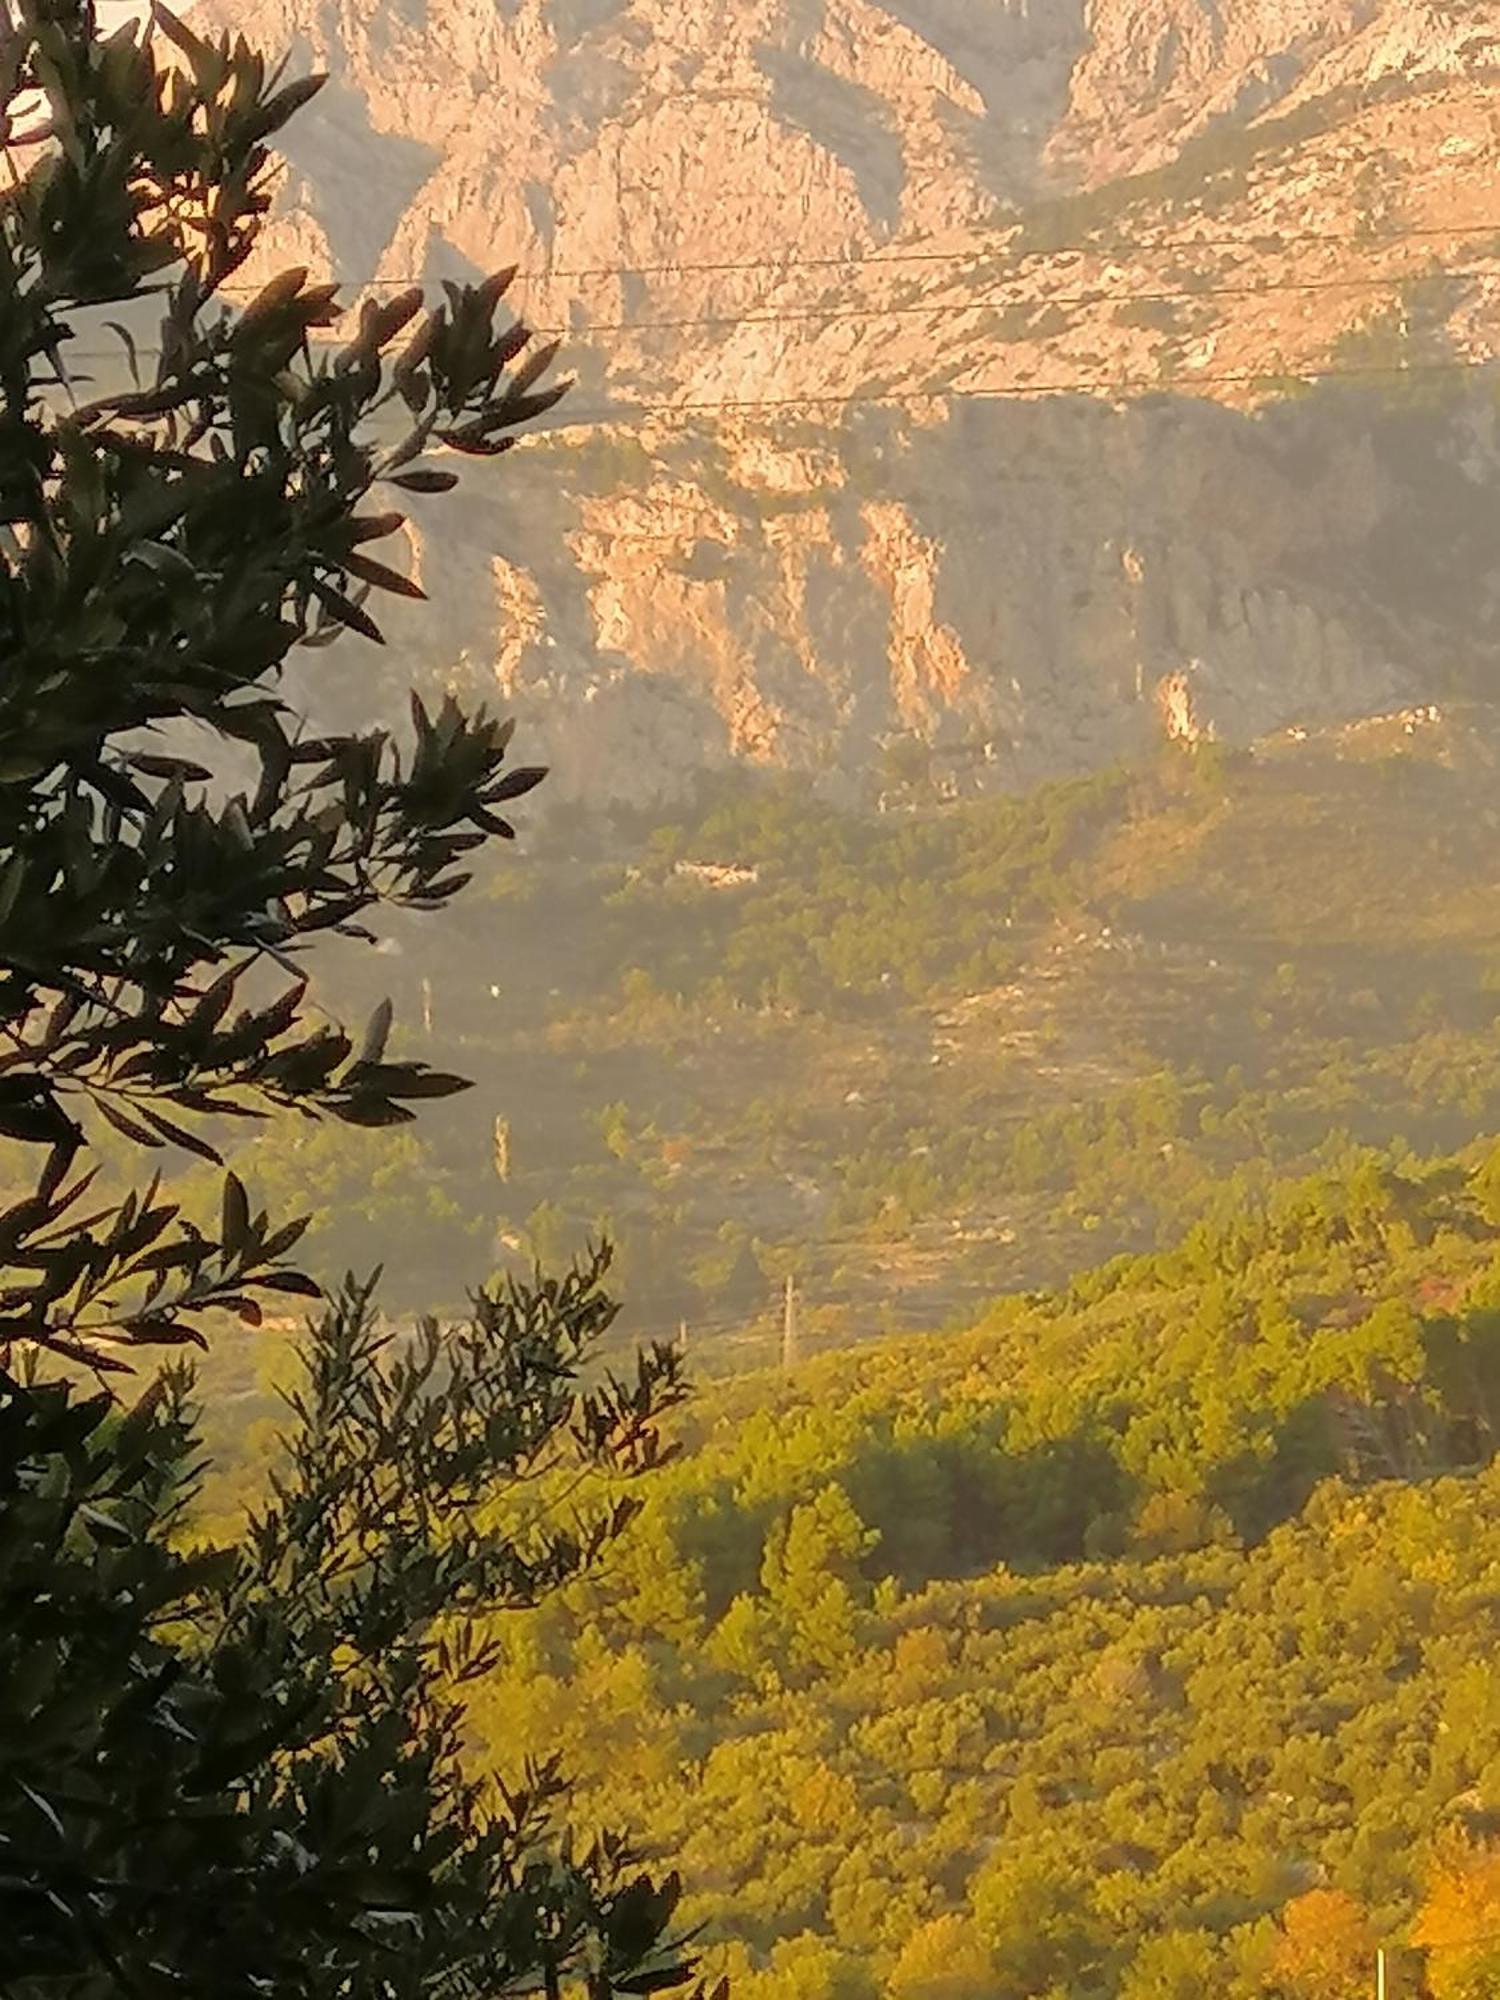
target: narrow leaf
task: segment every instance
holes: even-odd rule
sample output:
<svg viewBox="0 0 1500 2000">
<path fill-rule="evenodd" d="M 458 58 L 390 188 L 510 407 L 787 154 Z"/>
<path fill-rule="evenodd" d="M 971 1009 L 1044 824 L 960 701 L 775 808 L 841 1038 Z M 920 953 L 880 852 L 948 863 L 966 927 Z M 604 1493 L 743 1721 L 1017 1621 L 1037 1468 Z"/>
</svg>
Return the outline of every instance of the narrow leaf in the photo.
<svg viewBox="0 0 1500 2000">
<path fill-rule="evenodd" d="M 362 1064 L 380 1063 L 393 1019 L 393 1008 L 390 999 L 386 997 L 374 1010 L 367 1025 L 358 1060 Z"/>
<path fill-rule="evenodd" d="M 449 492 L 460 483 L 457 473 L 431 468 L 415 468 L 411 471 L 393 475 L 389 483 L 408 491 L 421 494 L 435 494 Z"/>
<path fill-rule="evenodd" d="M 243 1251 L 248 1241 L 249 1229 L 249 1204 L 245 1188 L 237 1175 L 231 1171 L 226 1175 L 223 1192 L 221 1236 L 226 1253 L 237 1258 Z"/>
</svg>

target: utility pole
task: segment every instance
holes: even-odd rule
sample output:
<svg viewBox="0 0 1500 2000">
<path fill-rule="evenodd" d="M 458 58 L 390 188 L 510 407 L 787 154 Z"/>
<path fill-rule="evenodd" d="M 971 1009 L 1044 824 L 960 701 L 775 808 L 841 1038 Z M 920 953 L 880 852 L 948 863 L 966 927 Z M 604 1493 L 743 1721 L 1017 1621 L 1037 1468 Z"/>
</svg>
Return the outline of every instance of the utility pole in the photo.
<svg viewBox="0 0 1500 2000">
<path fill-rule="evenodd" d="M 798 1328 L 796 1284 L 793 1276 L 789 1271 L 785 1281 L 784 1311 L 782 1343 L 782 1372 L 788 1372 L 795 1363 L 797 1356 Z"/>
<path fill-rule="evenodd" d="M 421 983 L 423 1025 L 425 1034 L 430 1040 L 433 1030 L 433 1001 L 431 979 L 424 976 Z"/>
<path fill-rule="evenodd" d="M 677 1352 L 680 1357 L 686 1357 L 688 1350 L 689 1340 L 687 1320 L 682 1319 L 679 1323 L 677 1346 Z"/>
</svg>

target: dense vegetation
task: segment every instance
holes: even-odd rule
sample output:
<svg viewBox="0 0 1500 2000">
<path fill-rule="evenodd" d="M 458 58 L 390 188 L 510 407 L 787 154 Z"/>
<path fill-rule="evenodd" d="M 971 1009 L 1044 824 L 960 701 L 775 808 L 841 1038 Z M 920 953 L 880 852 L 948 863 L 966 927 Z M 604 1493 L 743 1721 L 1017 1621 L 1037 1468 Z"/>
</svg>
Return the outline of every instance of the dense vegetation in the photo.
<svg viewBox="0 0 1500 2000">
<path fill-rule="evenodd" d="M 396 1153 L 311 1132 L 271 1134 L 241 1157 L 246 1180 L 316 1214 L 311 1253 L 335 1276 L 371 1224 L 415 1246 L 392 1277 L 414 1307 L 445 1296 L 455 1270 L 551 1259 L 607 1228 L 637 1329 L 667 1333 L 687 1318 L 701 1366 L 770 1358 L 775 1294 L 787 1269 L 799 1277 L 812 1342 L 973 1316 L 994 1292 L 1062 1281 L 1082 1264 L 1171 1242 L 1208 1209 L 1228 1175 L 1262 1181 L 1336 1164 L 1351 1144 L 1448 1150 L 1500 1125 L 1499 976 L 1488 713 L 1470 710 L 1408 731 L 1402 721 L 1228 758 L 1212 748 L 1008 798 L 939 803 L 918 775 L 890 813 L 864 816 L 822 802 L 800 781 L 741 777 L 669 823 L 563 817 L 496 876 L 423 988 L 426 951 L 406 946 L 380 963 L 418 1055 L 428 1009 L 434 1043 L 459 1048 L 480 1089 Z M 369 965 L 325 989 L 343 1007 L 368 999 Z M 715 884 L 678 864 L 735 870 Z M 496 1117 L 504 1119 L 504 1179 L 497 1171 Z"/>
<path fill-rule="evenodd" d="M 679 1420 L 683 1452 L 604 1571 L 501 1629 L 505 1663 L 468 1702 L 470 1756 L 488 1770 L 562 1742 L 603 1818 L 630 1808 L 660 1851 L 681 1857 L 701 1919 L 745 2000 L 1199 2000 L 1206 1994 L 1333 2000 L 1371 1988 L 1377 1943 L 1439 2000 L 1485 2000 L 1500 1979 L 1500 1659 L 1500 1149 L 1490 1142 L 1457 1159 L 1358 1154 L 1340 1170 L 1256 1192 L 1226 1187 L 1212 1215 L 1169 1251 L 1113 1261 L 1058 1292 L 1006 1299 L 965 1334 L 882 1342 L 719 1386 Z"/>
<path fill-rule="evenodd" d="M 482 1627 L 591 1568 L 634 1511 L 623 1490 L 567 1522 L 479 1511 L 560 1472 L 633 1481 L 659 1463 L 658 1415 L 681 1399 L 678 1356 L 644 1351 L 625 1380 L 599 1372 L 604 1256 L 567 1275 L 475 1290 L 465 1317 L 397 1340 L 352 1278 L 305 1329 L 279 1463 L 232 1542 L 198 1548 L 187 1524 L 204 1460 L 190 1371 L 162 1357 L 321 1291 L 296 1255 L 305 1221 L 260 1207 L 216 1149 L 225 1129 L 289 1114 L 369 1133 L 467 1087 L 459 1076 L 389 1050 L 389 1001 L 354 1035 L 314 1006 L 299 967 L 316 939 L 373 943 L 362 920 L 391 905 L 428 918 L 467 885 L 466 859 L 515 831 L 504 815 L 546 775 L 510 759 L 511 725 L 481 710 L 411 701 L 411 727 L 313 735 L 285 696 L 287 660 L 348 633 L 382 639 L 365 597 L 423 593 L 367 551 L 405 521 L 369 501 L 449 491 L 458 475 L 426 454 L 494 457 L 561 394 L 528 330 L 500 316 L 508 276 L 367 305 L 335 348 L 339 289 L 293 268 L 234 309 L 228 287 L 251 254 L 277 169 L 266 142 L 319 90 L 319 78 L 288 82 L 239 36 L 205 41 L 161 7 L 103 39 L 92 0 L 18 0 L 0 16 L 0 116 L 11 179 L 0 200 L 0 1126 L 9 1147 L 0 1231 L 0 1990 L 11 2000 L 434 2000 L 643 1993 L 691 1983 L 691 1961 L 672 1926 L 679 1884 L 643 1873 L 622 1835 L 572 1840 L 566 1776 L 553 1758 L 510 1787 L 474 1782 L 461 1757 L 461 1693 L 494 1659 Z M 126 325 L 112 322 L 136 385 L 85 402 L 71 365 L 90 312 L 151 307 L 162 332 L 148 371 Z M 152 1166 L 162 1155 L 204 1162 L 212 1185 L 176 1201 Z"/>
<path fill-rule="evenodd" d="M 334 294 L 291 272 L 239 313 L 208 314 L 264 213 L 265 139 L 311 92 L 161 16 L 182 60 L 160 68 L 129 33 L 103 45 L 84 0 L 23 0 L 4 48 L 14 76 L 51 94 L 50 152 L 0 205 L 8 645 L 0 787 L 0 1132 L 8 1142 L 0 1369 L 0 1988 L 32 2000 L 159 1992 L 474 1996 L 645 1993 L 689 1984 L 685 1922 L 744 2000 L 1333 2000 L 1366 1985 L 1378 1950 L 1434 2000 L 1488 2000 L 1500 1987 L 1500 1057 L 1488 717 L 1420 718 L 1229 759 L 1208 746 L 1013 799 L 956 799 L 926 746 L 892 743 L 887 813 L 846 812 L 785 781 L 720 783 L 673 827 L 578 816 L 489 890 L 451 979 L 397 919 L 385 938 L 409 1025 L 378 1004 L 361 1039 L 337 1025 L 371 980 L 348 960 L 311 990 L 293 953 L 401 908 L 428 927 L 541 772 L 511 766 L 504 724 L 416 701 L 411 730 L 308 739 L 272 685 L 293 649 L 376 629 L 362 593 L 414 587 L 365 553 L 400 517 L 356 512 L 379 482 L 425 494 L 452 483 L 428 446 L 492 454 L 552 400 L 489 284 L 372 307 L 333 357 Z M 682 1412 L 682 1353 L 662 1345 L 610 1374 L 602 1256 L 556 1281 L 513 1272 L 611 1225 L 651 1312 L 723 1334 L 786 1272 L 814 1293 L 812 1361 L 731 1379 Z M 169 271 L 154 382 L 59 414 L 71 320 Z M 402 1304 L 440 1304 L 487 1260 L 508 1267 L 457 1322 L 391 1327 L 352 1280 L 296 1343 L 265 1321 L 267 1301 L 313 1296 L 296 1208 L 323 1273 L 382 1237 Z M 431 1138 L 378 1132 L 461 1082 L 424 1059 L 440 1031 L 490 1085 Z M 98 1383 L 156 1348 L 213 1333 L 203 1412 L 178 1368 L 117 1399 Z M 178 752 L 186 723 L 258 768 L 242 795 Z M 875 1339 L 898 1294 L 948 1338 Z M 411 435 L 393 445 L 373 420 L 400 404 Z M 522 961 L 509 948 L 520 918 L 546 947 Z"/>
</svg>

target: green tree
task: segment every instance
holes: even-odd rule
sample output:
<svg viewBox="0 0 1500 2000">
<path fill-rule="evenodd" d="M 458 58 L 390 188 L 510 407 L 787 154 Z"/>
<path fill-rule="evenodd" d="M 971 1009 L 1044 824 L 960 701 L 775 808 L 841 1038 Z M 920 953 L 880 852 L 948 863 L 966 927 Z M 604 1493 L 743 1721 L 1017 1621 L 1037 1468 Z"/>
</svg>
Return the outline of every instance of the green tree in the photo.
<svg viewBox="0 0 1500 2000">
<path fill-rule="evenodd" d="M 655 1462 L 656 1438 L 627 1395 L 578 1396 L 575 1379 L 611 1315 L 595 1266 L 556 1284 L 478 1299 L 472 1323 L 395 1342 L 357 1288 L 337 1299 L 310 1342 L 306 1385 L 292 1392 L 287 1461 L 234 1546 L 183 1553 L 196 1447 L 185 1371 L 172 1368 L 128 1408 L 60 1382 L 0 1381 L 0 1978 L 6 1993 L 507 1994 L 587 1971 L 592 1995 L 676 1959 L 657 1950 L 677 1900 L 676 1880 L 653 1884 L 614 1837 L 573 1855 L 555 1841 L 564 1788 L 555 1768 L 512 1792 L 472 1784 L 459 1763 L 463 1689 L 495 1664 L 494 1613 L 531 1604 L 583 1571 L 624 1523 L 622 1506 L 600 1508 L 578 1529 L 543 1521 L 525 1538 L 478 1526 L 498 1492 L 565 1463 L 577 1428 L 585 1464 L 627 1476 Z"/>
<path fill-rule="evenodd" d="M 877 1989 L 871 1976 L 856 1960 L 822 1938 L 806 1933 L 781 1941 L 773 1950 L 769 1970 L 742 1983 L 749 2000 L 875 2000 Z"/>
<path fill-rule="evenodd" d="M 131 28 L 101 40 L 91 0 L 18 0 L 0 31 L 0 102 L 26 167 L 0 203 L 0 1131 L 33 1151 L 31 1191 L 0 1215 L 0 1981 L 7 1994 L 473 1994 L 650 1991 L 681 1964 L 665 1939 L 678 1889 L 640 1874 L 621 1839 L 560 1840 L 565 1782 L 552 1766 L 512 1792 L 477 1788 L 459 1761 L 461 1689 L 494 1658 L 494 1613 L 533 1603 L 585 1569 L 625 1524 L 629 1482 L 658 1462 L 657 1417 L 681 1393 L 675 1356 L 654 1350 L 622 1384 L 592 1366 L 609 1317 L 601 1257 L 563 1278 L 479 1294 L 467 1323 L 394 1338 L 351 1282 L 309 1333 L 280 1463 L 233 1546 L 191 1551 L 187 1522 L 199 1461 L 189 1375 L 175 1366 L 124 1399 L 92 1385 L 128 1379 L 139 1354 L 203 1339 L 215 1313 L 259 1323 L 264 1296 L 317 1293 L 291 1259 L 302 1225 L 261 1213 L 232 1173 L 207 1223 L 148 1188 L 88 1194 L 90 1145 L 106 1126 L 138 1152 L 179 1148 L 213 1161 L 219 1122 L 285 1110 L 382 1127 L 462 1080 L 386 1054 L 388 1005 L 358 1038 L 309 1011 L 297 954 L 321 932 L 358 937 L 380 903 L 432 910 L 464 886 L 466 856 L 511 829 L 502 811 L 544 774 L 508 765 L 509 725 L 449 703 L 434 717 L 414 702 L 412 732 L 310 736 L 276 686 L 293 650 L 380 631 L 363 602 L 370 590 L 421 594 L 368 551 L 402 516 L 365 508 L 378 487 L 422 496 L 455 480 L 428 452 L 494 456 L 558 397 L 524 328 L 497 320 L 505 279 L 367 306 L 339 346 L 337 290 L 288 271 L 236 313 L 225 302 L 269 202 L 270 138 L 316 91 L 317 79 L 285 83 L 241 39 L 211 44 L 159 11 L 171 58 Z M 156 297 L 163 333 L 150 375 L 121 331 L 135 386 L 84 400 L 70 358 L 86 315 Z M 484 1500 L 582 1478 L 597 1492 L 575 1523 Z"/>
<path fill-rule="evenodd" d="M 994 1989 L 994 1977 L 988 1953 L 967 1918 L 951 1912 L 934 1919 L 911 1934 L 892 1969 L 889 1985 L 890 2000 L 987 2000 Z"/>
<path fill-rule="evenodd" d="M 996 1971 L 994 1992 L 998 2000 L 1044 1991 L 1052 1981 L 1065 1988 L 1089 1955 L 1091 1945 L 1087 1883 L 1070 1876 L 1056 1854 L 1037 1848 L 1032 1851 L 1001 1849 L 975 1877 L 971 1891 L 975 1927 L 991 1954 Z"/>
<path fill-rule="evenodd" d="M 848 1665 L 856 1653 L 861 1592 L 857 1564 L 878 1543 L 879 1535 L 865 1526 L 841 1488 L 829 1484 L 808 1501 L 796 1504 L 768 1535 L 761 1577 L 769 1604 L 783 1622 L 788 1657 L 793 1666 L 830 1673 Z"/>
<path fill-rule="evenodd" d="M 1222 1958 L 1214 1936 L 1200 1930 L 1175 1930 L 1147 1942 L 1136 1955 L 1119 1989 L 1123 2000 L 1196 2000 L 1222 1983 Z"/>
</svg>

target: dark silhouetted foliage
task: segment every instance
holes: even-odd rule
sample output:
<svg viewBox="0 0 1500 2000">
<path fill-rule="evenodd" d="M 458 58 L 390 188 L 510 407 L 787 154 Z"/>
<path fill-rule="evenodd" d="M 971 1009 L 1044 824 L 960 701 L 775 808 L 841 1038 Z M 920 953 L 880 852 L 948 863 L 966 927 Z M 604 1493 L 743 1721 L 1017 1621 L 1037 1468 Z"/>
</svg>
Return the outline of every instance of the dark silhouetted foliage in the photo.
<svg viewBox="0 0 1500 2000">
<path fill-rule="evenodd" d="M 209 43 L 160 10 L 161 43 L 128 28 L 104 41 L 88 0 L 19 0 L 0 35 L 0 88 L 17 175 L 0 208 L 0 1126 L 36 1163 L 31 1191 L 0 1216 L 0 1986 L 11 1995 L 648 1993 L 691 1978 L 669 1934 L 678 1885 L 641 1874 L 622 1838 L 565 1836 L 568 1784 L 550 1757 L 513 1790 L 471 1783 L 461 1763 L 461 1689 L 494 1659 L 490 1620 L 585 1574 L 634 1510 L 626 1488 L 662 1460 L 657 1420 L 682 1394 L 675 1355 L 653 1349 L 624 1380 L 590 1365 L 610 1318 L 601 1253 L 566 1276 L 481 1292 L 464 1324 L 394 1334 L 352 1280 L 307 1334 L 271 1486 L 229 1546 L 195 1548 L 184 1517 L 201 1469 L 190 1373 L 176 1364 L 125 1397 L 109 1389 L 149 1350 L 201 1341 L 213 1313 L 260 1325 L 265 1298 L 319 1290 L 291 1260 L 302 1224 L 268 1217 L 229 1173 L 215 1227 L 189 1221 L 159 1189 L 100 1195 L 89 1149 L 105 1125 L 139 1151 L 178 1148 L 215 1160 L 218 1121 L 289 1111 L 382 1127 L 463 1080 L 387 1054 L 388 1004 L 355 1036 L 308 1008 L 298 952 L 319 933 L 358 937 L 376 904 L 435 909 L 463 887 L 470 853 L 513 832 L 503 813 L 544 774 L 508 764 L 509 724 L 414 702 L 412 734 L 309 735 L 278 685 L 289 654 L 352 633 L 378 641 L 369 593 L 422 594 L 367 549 L 403 524 L 375 492 L 443 493 L 455 476 L 426 453 L 494 456 L 560 395 L 526 329 L 498 318 L 507 278 L 365 306 L 340 345 L 336 290 L 290 270 L 237 312 L 225 300 L 269 203 L 272 135 L 316 93 L 317 79 L 285 82 L 240 40 Z M 68 355 L 85 316 L 112 307 L 130 387 L 86 400 Z M 125 317 L 154 294 L 162 331 L 150 377 Z M 550 1504 L 518 1512 L 503 1497 L 541 1481 Z"/>
</svg>

